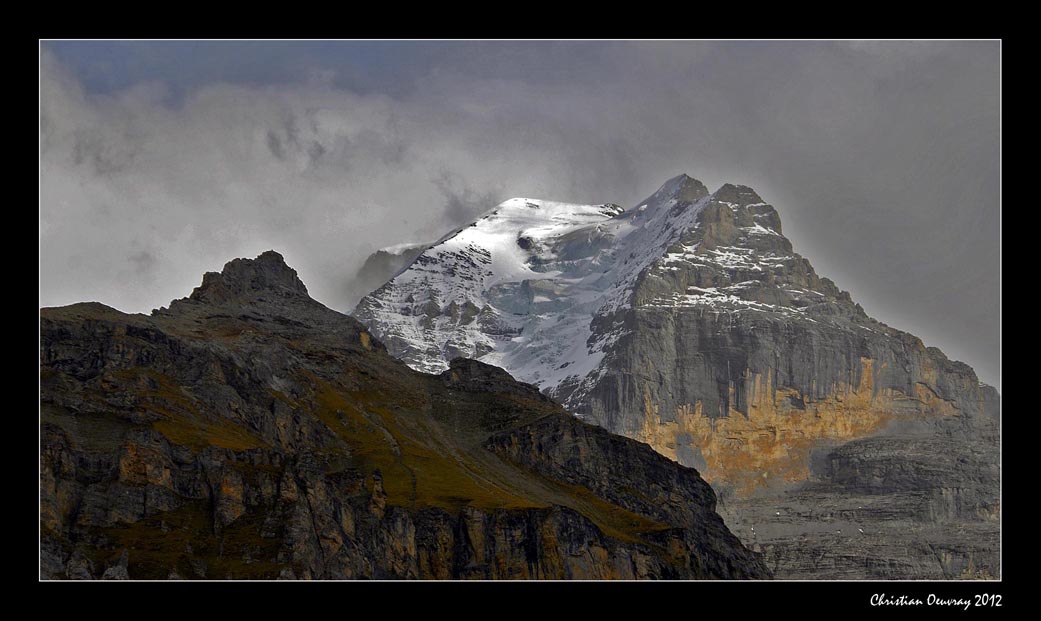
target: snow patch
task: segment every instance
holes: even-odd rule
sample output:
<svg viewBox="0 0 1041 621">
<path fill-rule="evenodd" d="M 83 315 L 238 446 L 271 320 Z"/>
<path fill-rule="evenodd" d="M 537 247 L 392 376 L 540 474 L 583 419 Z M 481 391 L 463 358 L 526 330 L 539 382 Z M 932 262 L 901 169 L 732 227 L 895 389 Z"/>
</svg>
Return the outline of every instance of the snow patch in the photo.
<svg viewBox="0 0 1041 621">
<path fill-rule="evenodd" d="M 385 247 L 380 249 L 380 251 L 393 255 L 400 255 L 410 250 L 412 250 L 429 245 L 430 244 L 422 242 L 418 243 L 409 242 Z"/>
</svg>

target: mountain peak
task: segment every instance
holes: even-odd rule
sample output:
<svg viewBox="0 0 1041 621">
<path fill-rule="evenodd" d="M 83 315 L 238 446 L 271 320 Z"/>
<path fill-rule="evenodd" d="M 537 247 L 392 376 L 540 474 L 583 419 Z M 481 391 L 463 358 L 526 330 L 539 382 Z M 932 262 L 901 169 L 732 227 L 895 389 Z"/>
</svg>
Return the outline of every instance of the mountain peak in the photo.
<svg viewBox="0 0 1041 621">
<path fill-rule="evenodd" d="M 232 298 L 263 292 L 271 292 L 282 297 L 308 297 L 307 290 L 294 269 L 288 266 L 281 254 L 269 249 L 253 259 L 238 258 L 228 262 L 220 273 L 208 272 L 204 274 L 202 284 L 192 292 L 190 299 L 203 302 L 220 303 Z"/>
<path fill-rule="evenodd" d="M 962 482 L 938 476 L 920 487 L 913 476 L 888 477 L 892 467 L 908 473 L 952 471 L 934 460 L 940 454 L 970 465 L 972 481 L 988 482 L 966 494 L 965 518 L 978 526 L 981 506 L 994 524 L 999 516 L 996 471 L 999 395 L 981 388 L 973 371 L 922 345 L 921 340 L 871 319 L 849 294 L 816 271 L 783 234 L 779 213 L 750 187 L 728 182 L 709 194 L 701 182 L 679 174 L 617 218 L 594 206 L 558 206 L 524 198 L 434 248 L 359 303 L 354 315 L 397 357 L 414 369 L 438 373 L 448 390 L 464 393 L 500 393 L 509 376 L 536 387 L 584 420 L 645 443 L 667 456 L 699 471 L 745 511 L 741 531 L 757 540 L 748 525 L 785 516 L 773 542 L 790 557 L 779 557 L 778 565 L 798 576 L 819 559 L 809 556 L 838 541 L 808 517 L 800 544 L 784 549 L 791 517 L 820 502 L 847 504 L 864 493 L 892 495 L 890 508 L 903 507 L 905 493 L 915 488 L 929 495 Z M 874 562 L 847 561 L 849 575 L 881 576 Z M 936 434 L 913 449 L 905 424 L 917 435 L 936 425 Z M 847 559 L 859 559 L 868 537 L 851 540 Z M 985 553 L 989 567 L 997 567 L 995 542 Z M 977 445 L 955 440 L 955 426 Z M 889 546 L 877 548 L 878 558 L 892 558 Z M 976 542 L 966 539 L 966 563 Z M 788 491 L 800 504 L 788 504 Z"/>
<path fill-rule="evenodd" d="M 715 199 L 722 202 L 726 202 L 742 206 L 754 205 L 764 203 L 763 199 L 751 188 L 747 186 L 726 183 L 719 188 L 714 194 Z"/>
<path fill-rule="evenodd" d="M 672 198 L 678 201 L 696 202 L 709 194 L 708 190 L 702 182 L 683 173 L 666 181 L 645 203 L 655 202 Z"/>
</svg>

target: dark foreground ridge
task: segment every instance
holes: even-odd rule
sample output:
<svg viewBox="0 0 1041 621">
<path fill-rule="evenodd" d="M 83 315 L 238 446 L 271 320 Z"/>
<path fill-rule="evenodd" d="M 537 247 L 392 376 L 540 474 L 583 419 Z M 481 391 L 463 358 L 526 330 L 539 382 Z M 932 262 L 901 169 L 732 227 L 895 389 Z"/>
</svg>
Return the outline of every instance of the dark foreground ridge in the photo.
<svg viewBox="0 0 1041 621">
<path fill-rule="evenodd" d="M 533 387 L 515 381 L 501 369 L 457 358 L 441 376 L 416 373 L 392 357 L 361 324 L 314 301 L 279 253 L 267 252 L 252 260 L 234 259 L 219 273 L 208 273 L 193 294 L 147 316 L 125 314 L 94 302 L 41 310 L 41 577 L 45 579 L 257 578 L 584 579 L 627 578 L 769 578 L 761 557 L 745 548 L 716 514 L 716 496 L 695 470 L 678 465 L 642 444 L 577 420 Z"/>
</svg>

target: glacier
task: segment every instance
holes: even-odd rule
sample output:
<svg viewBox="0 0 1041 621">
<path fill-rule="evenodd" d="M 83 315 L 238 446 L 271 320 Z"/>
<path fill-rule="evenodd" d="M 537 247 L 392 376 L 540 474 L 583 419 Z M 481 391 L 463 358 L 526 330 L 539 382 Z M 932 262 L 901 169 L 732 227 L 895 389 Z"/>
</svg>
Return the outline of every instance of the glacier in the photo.
<svg viewBox="0 0 1041 621">
<path fill-rule="evenodd" d="M 511 198 L 427 248 L 406 269 L 360 301 L 352 314 L 372 329 L 394 355 L 416 370 L 431 373 L 443 372 L 452 358 L 467 357 L 505 368 L 519 380 L 536 385 L 547 394 L 561 397 L 565 405 L 581 397 L 582 387 L 597 380 L 606 352 L 626 332 L 624 326 L 610 324 L 612 315 L 632 305 L 632 293 L 639 278 L 655 263 L 667 268 L 669 262 L 698 260 L 762 270 L 791 257 L 782 255 L 750 256 L 743 248 L 720 248 L 696 255 L 696 248 L 677 246 L 677 241 L 696 224 L 697 214 L 716 197 L 702 183 L 684 174 L 670 179 L 636 207 L 626 210 L 615 204 L 575 204 L 528 198 Z M 647 304 L 686 306 L 698 304 L 753 309 L 767 306 L 715 289 L 659 299 Z M 750 235 L 779 235 L 767 219 L 747 228 Z"/>
</svg>

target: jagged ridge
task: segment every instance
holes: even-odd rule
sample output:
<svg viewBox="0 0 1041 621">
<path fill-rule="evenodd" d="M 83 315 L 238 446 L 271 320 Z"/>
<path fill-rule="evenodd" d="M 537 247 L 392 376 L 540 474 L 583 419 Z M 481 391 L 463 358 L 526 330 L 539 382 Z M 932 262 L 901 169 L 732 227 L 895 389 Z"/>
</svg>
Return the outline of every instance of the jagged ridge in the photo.
<svg viewBox="0 0 1041 621">
<path fill-rule="evenodd" d="M 41 482 L 42 572 L 44 578 L 767 578 L 763 563 L 732 535 L 715 512 L 715 495 L 693 470 L 673 464 L 641 444 L 579 422 L 531 386 L 516 382 L 503 370 L 469 360 L 453 360 L 441 375 L 421 375 L 391 357 L 361 324 L 314 301 L 281 256 L 270 251 L 253 260 L 230 261 L 220 274 L 210 273 L 192 295 L 148 316 L 124 314 L 96 303 L 41 310 Z M 680 494 L 683 506 L 673 509 L 668 499 Z"/>
</svg>

